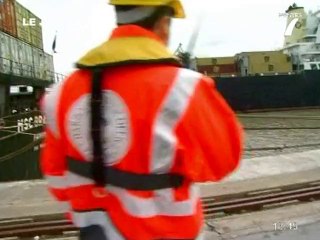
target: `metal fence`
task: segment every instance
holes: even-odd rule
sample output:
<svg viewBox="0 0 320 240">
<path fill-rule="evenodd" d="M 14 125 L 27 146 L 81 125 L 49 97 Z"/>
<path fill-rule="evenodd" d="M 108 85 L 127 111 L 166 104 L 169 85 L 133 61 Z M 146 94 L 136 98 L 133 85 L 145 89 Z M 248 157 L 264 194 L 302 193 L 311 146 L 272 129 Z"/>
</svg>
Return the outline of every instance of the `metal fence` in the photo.
<svg viewBox="0 0 320 240">
<path fill-rule="evenodd" d="M 1 116 L 4 116 L 5 112 L 5 104 L 4 103 L 0 103 L 0 130 L 1 128 L 1 123 L 2 125 Z"/>
<path fill-rule="evenodd" d="M 65 76 L 61 74 L 48 70 L 46 70 L 40 67 L 27 65 L 27 64 L 20 63 L 4 58 L 0 57 L 0 72 L 3 73 L 18 76 L 31 78 L 48 81 L 53 82 L 59 82 L 65 78 Z"/>
</svg>

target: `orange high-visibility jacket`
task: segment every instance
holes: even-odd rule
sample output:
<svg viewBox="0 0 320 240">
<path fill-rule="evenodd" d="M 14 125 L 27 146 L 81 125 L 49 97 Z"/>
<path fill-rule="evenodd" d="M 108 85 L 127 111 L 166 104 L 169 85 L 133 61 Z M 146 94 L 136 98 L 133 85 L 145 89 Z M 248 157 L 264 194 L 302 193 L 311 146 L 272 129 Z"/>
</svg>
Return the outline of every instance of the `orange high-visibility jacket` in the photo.
<svg viewBox="0 0 320 240">
<path fill-rule="evenodd" d="M 67 201 L 70 206 L 70 216 L 75 225 L 81 228 L 93 225 L 101 226 L 110 239 L 137 239 L 141 240 L 162 239 L 195 239 L 199 234 L 203 225 L 202 207 L 195 182 L 218 181 L 234 170 L 239 163 L 242 146 L 242 129 L 233 112 L 217 91 L 212 80 L 196 72 L 181 68 L 171 54 L 154 34 L 137 26 L 130 25 L 116 28 L 109 41 L 90 52 L 78 62 L 79 69 L 58 85 L 44 98 L 43 107 L 47 123 L 46 128 L 45 145 L 41 155 L 41 165 L 43 173 L 48 182 L 50 190 L 59 201 Z M 106 133 L 103 137 L 103 151 L 108 161 L 104 164 L 120 170 L 141 174 L 177 173 L 184 177 L 183 185 L 175 189 L 171 188 L 152 191 L 133 191 L 110 185 L 103 189 L 95 187 L 93 180 L 68 171 L 66 160 L 68 156 L 83 162 L 92 162 L 92 140 L 90 136 L 90 100 L 92 72 L 89 68 L 93 66 L 106 66 L 103 75 L 103 99 L 107 101 L 103 109 L 103 125 Z"/>
</svg>

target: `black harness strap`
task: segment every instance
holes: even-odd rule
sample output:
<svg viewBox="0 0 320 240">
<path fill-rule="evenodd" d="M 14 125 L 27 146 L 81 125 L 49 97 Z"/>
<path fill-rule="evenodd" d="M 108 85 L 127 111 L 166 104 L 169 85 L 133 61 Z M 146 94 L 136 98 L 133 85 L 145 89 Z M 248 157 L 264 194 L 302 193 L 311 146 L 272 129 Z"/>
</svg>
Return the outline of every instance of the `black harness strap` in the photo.
<svg viewBox="0 0 320 240">
<path fill-rule="evenodd" d="M 68 167 L 69 171 L 94 180 L 95 184 L 100 187 L 103 187 L 108 184 L 127 189 L 134 190 L 155 190 L 169 188 L 176 188 L 182 185 L 183 181 L 183 176 L 172 174 L 137 174 L 123 171 L 110 167 L 105 166 L 105 162 L 102 146 L 102 126 L 101 128 L 102 118 L 103 104 L 106 104 L 107 99 L 103 99 L 102 90 L 102 79 L 103 69 L 98 68 L 93 70 L 92 89 L 90 106 L 91 112 L 91 132 L 93 155 L 93 159 L 92 163 L 80 161 L 69 157 L 67 157 Z"/>
<path fill-rule="evenodd" d="M 103 69 L 93 69 L 92 87 L 91 98 L 91 132 L 93 155 L 93 161 L 90 167 L 94 181 L 95 181 L 96 185 L 101 187 L 105 186 L 105 182 L 104 161 L 104 157 L 102 149 L 101 130 L 102 106 L 102 77 Z"/>
<path fill-rule="evenodd" d="M 110 167 L 102 167 L 101 169 L 104 173 L 106 183 L 115 186 L 130 190 L 156 190 L 168 188 L 175 188 L 180 187 L 183 183 L 183 176 L 176 174 L 139 174 L 123 171 Z M 83 177 L 94 179 L 91 171 L 90 171 L 92 163 L 79 160 L 69 157 L 67 157 L 68 170 Z"/>
</svg>

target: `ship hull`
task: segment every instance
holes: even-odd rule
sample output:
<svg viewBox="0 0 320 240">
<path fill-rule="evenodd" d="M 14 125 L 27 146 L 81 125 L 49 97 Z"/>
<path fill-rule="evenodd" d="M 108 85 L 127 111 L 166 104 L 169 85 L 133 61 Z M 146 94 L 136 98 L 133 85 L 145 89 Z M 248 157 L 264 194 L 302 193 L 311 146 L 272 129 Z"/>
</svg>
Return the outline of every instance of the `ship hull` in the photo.
<svg viewBox="0 0 320 240">
<path fill-rule="evenodd" d="M 263 76 L 258 76 L 234 78 L 215 78 L 217 88 L 234 110 L 241 111 L 253 111 L 269 109 L 292 108 L 311 107 L 320 106 L 320 71 L 305 71 L 304 73 L 295 75 Z M 24 114 L 14 115 L 3 118 L 6 128 L 0 131 L 0 182 L 7 181 L 36 179 L 41 178 L 39 166 L 39 162 L 40 140 L 43 135 L 42 131 L 42 126 L 45 122 L 39 111 L 35 111 Z"/>
<path fill-rule="evenodd" d="M 43 130 L 44 119 L 39 111 L 33 111 L 28 113 L 13 115 L 2 118 L 0 133 L 0 182 L 22 180 L 28 180 L 41 178 L 41 175 L 39 167 L 39 152 L 41 145 L 41 140 L 43 137 Z"/>
<path fill-rule="evenodd" d="M 227 77 L 215 78 L 217 88 L 234 110 L 238 111 L 255 110 L 267 109 L 286 108 L 311 107 L 320 106 L 320 70 L 315 70 L 313 71 L 305 71 L 300 74 L 286 75 L 260 76 L 236 77 L 227 78 Z"/>
</svg>

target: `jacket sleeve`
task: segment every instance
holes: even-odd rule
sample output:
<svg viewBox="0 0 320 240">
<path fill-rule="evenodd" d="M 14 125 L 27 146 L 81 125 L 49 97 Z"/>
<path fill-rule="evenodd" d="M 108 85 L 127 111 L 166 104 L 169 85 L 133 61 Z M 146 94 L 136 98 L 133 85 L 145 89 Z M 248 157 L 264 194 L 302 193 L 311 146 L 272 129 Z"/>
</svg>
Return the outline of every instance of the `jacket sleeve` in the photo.
<svg viewBox="0 0 320 240">
<path fill-rule="evenodd" d="M 215 88 L 213 80 L 203 76 L 196 88 L 194 93 L 190 100 L 189 105 L 177 129 L 177 133 L 179 138 L 180 147 L 183 151 L 183 172 L 187 174 L 187 177 L 196 182 L 215 181 L 220 180 L 233 171 L 239 164 L 242 152 L 243 136 L 243 130 L 234 113 L 222 97 Z"/>
<path fill-rule="evenodd" d="M 65 174 L 66 166 L 64 150 L 63 144 L 60 138 L 60 135 L 58 129 L 58 115 L 59 95 L 61 90 L 60 86 L 56 86 L 52 91 L 42 99 L 41 107 L 46 119 L 45 133 L 44 146 L 41 152 L 40 160 L 41 170 L 44 177 L 47 181 L 49 190 L 59 201 L 64 201 L 68 200 L 66 192 L 67 184 L 67 180 Z"/>
</svg>

